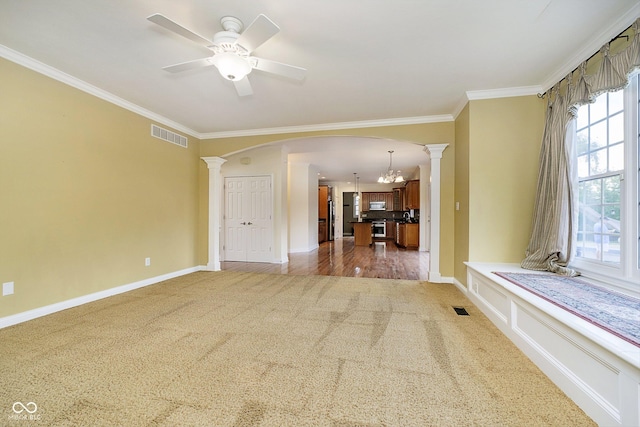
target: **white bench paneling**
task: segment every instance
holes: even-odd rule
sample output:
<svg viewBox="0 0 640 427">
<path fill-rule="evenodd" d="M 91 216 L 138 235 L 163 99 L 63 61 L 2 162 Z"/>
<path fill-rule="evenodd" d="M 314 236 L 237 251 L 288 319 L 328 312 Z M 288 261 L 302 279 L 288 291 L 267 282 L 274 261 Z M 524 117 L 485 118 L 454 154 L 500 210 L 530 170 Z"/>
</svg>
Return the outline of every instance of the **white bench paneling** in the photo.
<svg viewBox="0 0 640 427">
<path fill-rule="evenodd" d="M 640 426 L 640 348 L 594 325 L 494 274 L 495 271 L 513 271 L 530 272 L 512 264 L 467 263 L 467 286 L 456 283 L 475 305 L 509 338 L 559 387 L 601 426 Z"/>
</svg>

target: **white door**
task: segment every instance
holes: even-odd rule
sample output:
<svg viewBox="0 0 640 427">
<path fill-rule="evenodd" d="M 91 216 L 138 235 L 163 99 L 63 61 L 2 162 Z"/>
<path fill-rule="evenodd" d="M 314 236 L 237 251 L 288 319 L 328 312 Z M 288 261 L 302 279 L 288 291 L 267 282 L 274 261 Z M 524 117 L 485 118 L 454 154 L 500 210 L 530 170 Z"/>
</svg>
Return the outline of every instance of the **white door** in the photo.
<svg viewBox="0 0 640 427">
<path fill-rule="evenodd" d="M 225 177 L 225 239 L 224 246 L 225 260 L 231 261 L 269 262 L 273 260 L 272 251 L 272 201 L 271 176 L 256 176 L 254 177 Z"/>
</svg>

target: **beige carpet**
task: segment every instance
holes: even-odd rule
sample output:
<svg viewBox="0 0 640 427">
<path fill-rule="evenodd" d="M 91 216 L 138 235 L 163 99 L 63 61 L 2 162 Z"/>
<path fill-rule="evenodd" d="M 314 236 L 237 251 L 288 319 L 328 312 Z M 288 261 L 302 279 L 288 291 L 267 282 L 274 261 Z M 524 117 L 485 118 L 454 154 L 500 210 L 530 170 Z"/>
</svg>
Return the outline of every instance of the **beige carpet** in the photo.
<svg viewBox="0 0 640 427">
<path fill-rule="evenodd" d="M 454 286 L 411 281 L 220 272 L 199 272 L 0 330 L 0 425 L 113 426 L 564 426 L 596 425 L 496 329 Z M 11 406 L 16 402 L 37 404 L 36 421 L 18 421 Z M 458 316 L 451 306 L 464 306 L 471 316 Z"/>
</svg>

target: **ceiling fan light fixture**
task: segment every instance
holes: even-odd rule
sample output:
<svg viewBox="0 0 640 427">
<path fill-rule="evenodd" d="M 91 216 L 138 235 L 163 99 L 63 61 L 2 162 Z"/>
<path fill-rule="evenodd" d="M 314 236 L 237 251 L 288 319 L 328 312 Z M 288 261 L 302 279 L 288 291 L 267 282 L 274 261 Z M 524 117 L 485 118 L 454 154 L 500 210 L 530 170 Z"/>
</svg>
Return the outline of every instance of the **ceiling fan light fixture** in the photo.
<svg viewBox="0 0 640 427">
<path fill-rule="evenodd" d="M 228 52 L 223 52 L 215 55 L 211 58 L 211 62 L 215 65 L 219 72 L 225 79 L 233 81 L 238 81 L 242 79 L 251 72 L 252 67 L 248 60 L 234 53 Z"/>
</svg>

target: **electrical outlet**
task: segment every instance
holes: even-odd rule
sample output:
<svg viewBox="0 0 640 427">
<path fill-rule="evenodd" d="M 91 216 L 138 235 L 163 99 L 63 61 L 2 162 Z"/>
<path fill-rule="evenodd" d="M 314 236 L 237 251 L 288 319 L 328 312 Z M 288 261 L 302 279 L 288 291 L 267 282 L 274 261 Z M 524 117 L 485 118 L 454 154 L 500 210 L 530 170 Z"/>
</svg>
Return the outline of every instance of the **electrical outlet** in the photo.
<svg viewBox="0 0 640 427">
<path fill-rule="evenodd" d="M 14 282 L 7 282 L 2 284 L 2 294 L 3 296 L 10 295 L 14 293 Z"/>
<path fill-rule="evenodd" d="M 151 260 L 148 256 L 146 259 L 145 257 L 145 266 L 150 266 L 151 264 Z"/>
</svg>

